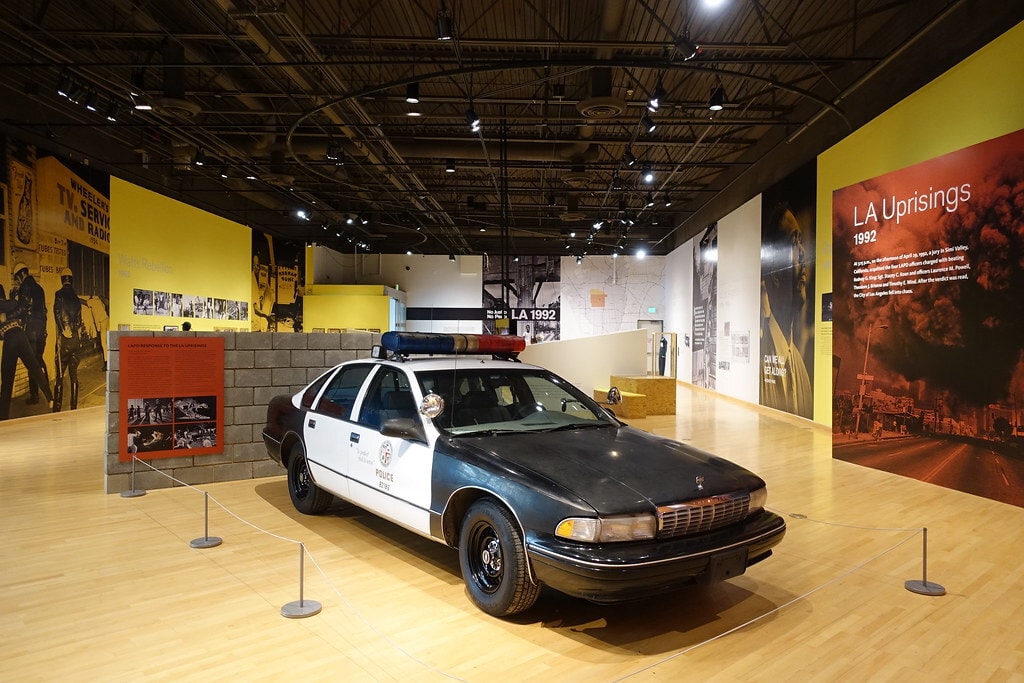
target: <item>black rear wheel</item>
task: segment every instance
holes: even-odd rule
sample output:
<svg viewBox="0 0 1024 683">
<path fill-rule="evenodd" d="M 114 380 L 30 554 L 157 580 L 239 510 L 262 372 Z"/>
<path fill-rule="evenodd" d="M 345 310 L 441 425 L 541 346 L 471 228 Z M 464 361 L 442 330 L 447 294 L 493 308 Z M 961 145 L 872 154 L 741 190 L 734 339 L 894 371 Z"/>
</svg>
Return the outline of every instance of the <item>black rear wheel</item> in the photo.
<svg viewBox="0 0 1024 683">
<path fill-rule="evenodd" d="M 507 509 L 492 499 L 485 498 L 473 503 L 467 512 L 460 531 L 459 554 L 461 571 L 471 599 L 480 609 L 491 615 L 500 617 L 512 615 L 527 609 L 536 601 L 540 586 L 532 581 L 529 575 L 527 558 L 519 530 Z"/>
<path fill-rule="evenodd" d="M 323 512 L 333 503 L 333 495 L 317 486 L 310 475 L 304 451 L 300 443 L 295 443 L 290 451 L 287 474 L 289 494 L 295 508 L 300 512 L 310 515 L 315 515 Z"/>
</svg>

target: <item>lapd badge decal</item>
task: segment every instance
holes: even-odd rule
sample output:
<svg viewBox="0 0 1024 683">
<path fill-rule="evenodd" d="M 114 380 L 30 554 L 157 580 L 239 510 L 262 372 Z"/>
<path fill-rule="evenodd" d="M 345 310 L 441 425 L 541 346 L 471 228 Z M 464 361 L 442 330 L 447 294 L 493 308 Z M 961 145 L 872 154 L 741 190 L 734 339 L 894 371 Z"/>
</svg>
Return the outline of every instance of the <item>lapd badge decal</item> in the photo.
<svg viewBox="0 0 1024 683">
<path fill-rule="evenodd" d="M 381 444 L 379 456 L 379 461 L 383 467 L 388 467 L 392 459 L 393 452 L 391 442 L 389 441 L 385 441 Z"/>
</svg>

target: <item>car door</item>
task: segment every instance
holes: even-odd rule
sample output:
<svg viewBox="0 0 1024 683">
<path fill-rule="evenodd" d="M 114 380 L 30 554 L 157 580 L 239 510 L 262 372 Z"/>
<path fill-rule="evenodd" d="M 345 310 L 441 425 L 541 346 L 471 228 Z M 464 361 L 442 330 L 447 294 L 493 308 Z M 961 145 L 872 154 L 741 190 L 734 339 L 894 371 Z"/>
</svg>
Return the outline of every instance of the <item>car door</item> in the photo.
<svg viewBox="0 0 1024 683">
<path fill-rule="evenodd" d="M 383 421 L 389 418 L 406 417 L 423 423 L 417 408 L 419 402 L 409 377 L 401 368 L 384 366 L 370 379 L 360 406 L 356 424 L 351 425 L 349 458 L 350 499 L 362 507 L 418 533 L 429 536 L 429 510 L 431 491 L 432 445 L 412 440 L 383 435 L 380 431 Z"/>
<path fill-rule="evenodd" d="M 349 450 L 348 439 L 352 424 L 352 412 L 361 388 L 375 366 L 371 363 L 359 363 L 341 367 L 328 381 L 322 393 L 306 416 L 303 428 L 303 436 L 310 473 L 317 485 L 342 498 L 349 498 L 349 483 L 348 478 Z"/>
</svg>

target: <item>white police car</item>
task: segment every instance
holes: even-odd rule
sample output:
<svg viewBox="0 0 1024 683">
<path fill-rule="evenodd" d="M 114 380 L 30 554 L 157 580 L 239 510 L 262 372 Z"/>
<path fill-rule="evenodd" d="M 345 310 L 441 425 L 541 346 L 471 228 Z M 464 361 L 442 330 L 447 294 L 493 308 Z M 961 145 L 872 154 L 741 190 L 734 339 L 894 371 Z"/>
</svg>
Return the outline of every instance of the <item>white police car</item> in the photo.
<svg viewBox="0 0 1024 683">
<path fill-rule="evenodd" d="M 290 497 L 297 510 L 311 515 L 324 511 L 337 496 L 424 536 L 458 549 L 462 573 L 473 603 L 492 616 L 507 616 L 531 607 L 542 585 L 591 601 L 608 603 L 648 596 L 694 583 L 728 579 L 768 556 L 787 530 L 783 519 L 765 509 L 766 483 L 744 468 L 698 449 L 627 426 L 571 384 L 546 370 L 515 360 L 525 341 L 519 337 L 388 332 L 372 359 L 350 361 L 332 368 L 294 396 L 278 396 L 270 402 L 263 436 L 270 456 L 287 468 Z"/>
</svg>

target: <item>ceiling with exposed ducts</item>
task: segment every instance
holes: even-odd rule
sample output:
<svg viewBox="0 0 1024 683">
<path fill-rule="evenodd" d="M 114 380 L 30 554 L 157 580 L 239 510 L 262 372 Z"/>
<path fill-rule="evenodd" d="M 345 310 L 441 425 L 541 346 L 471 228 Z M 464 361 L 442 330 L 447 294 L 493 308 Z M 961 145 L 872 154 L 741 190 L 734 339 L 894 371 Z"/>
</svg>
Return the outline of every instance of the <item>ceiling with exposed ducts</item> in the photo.
<svg viewBox="0 0 1024 683">
<path fill-rule="evenodd" d="M 278 237 L 322 244 L 346 252 L 515 255 L 667 253 L 1024 18 L 1024 3 L 993 0 L 177 0 L 7 0 L 0 13 L 0 125 L 8 135 Z"/>
</svg>

